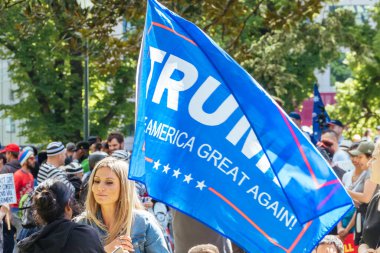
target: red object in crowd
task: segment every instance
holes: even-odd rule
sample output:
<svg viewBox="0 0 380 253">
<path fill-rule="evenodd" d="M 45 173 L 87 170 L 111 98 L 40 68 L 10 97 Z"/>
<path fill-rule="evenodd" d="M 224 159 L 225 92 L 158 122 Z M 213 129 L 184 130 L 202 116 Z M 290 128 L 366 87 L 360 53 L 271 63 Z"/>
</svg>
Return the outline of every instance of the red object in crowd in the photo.
<svg viewBox="0 0 380 253">
<path fill-rule="evenodd" d="M 8 144 L 4 149 L 0 151 L 0 153 L 11 152 L 20 152 L 20 149 L 18 145 L 13 143 L 9 144 Z"/>
<path fill-rule="evenodd" d="M 358 246 L 354 244 L 354 235 L 355 234 L 351 233 L 347 235 L 344 241 L 344 253 L 358 253 Z"/>
</svg>

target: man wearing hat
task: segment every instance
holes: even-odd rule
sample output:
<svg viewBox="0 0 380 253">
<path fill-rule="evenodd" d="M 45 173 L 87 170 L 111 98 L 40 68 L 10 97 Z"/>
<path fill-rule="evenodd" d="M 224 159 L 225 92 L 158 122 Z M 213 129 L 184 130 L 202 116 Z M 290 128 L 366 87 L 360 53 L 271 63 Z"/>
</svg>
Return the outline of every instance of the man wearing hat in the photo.
<svg viewBox="0 0 380 253">
<path fill-rule="evenodd" d="M 38 184 L 48 179 L 56 179 L 64 183 L 74 192 L 74 188 L 67 178 L 66 173 L 58 168 L 64 164 L 65 156 L 66 151 L 64 145 L 60 142 L 52 142 L 48 144 L 46 152 L 47 152 L 47 158 L 46 162 L 41 165 L 38 174 L 37 180 Z"/>
<path fill-rule="evenodd" d="M 31 172 L 35 166 L 35 159 L 33 151 L 30 149 L 24 149 L 19 155 L 18 160 L 21 166 L 21 168 L 14 173 L 14 180 L 16 195 L 17 203 L 11 205 L 12 211 L 12 217 L 13 215 L 12 223 L 15 227 L 18 235 L 22 229 L 21 220 L 19 217 L 19 208 L 18 210 L 20 200 L 23 195 L 27 194 L 33 190 L 34 178 Z"/>
<path fill-rule="evenodd" d="M 76 145 L 74 143 L 70 142 L 69 141 L 66 145 L 66 152 L 65 165 L 66 165 L 72 162 L 74 153 L 76 148 Z"/>
<path fill-rule="evenodd" d="M 81 187 L 83 174 L 83 169 L 80 163 L 74 162 L 71 163 L 63 167 L 66 173 L 68 179 L 75 189 L 75 197 L 78 201 L 79 200 Z M 82 205 L 84 203 L 83 201 Z"/>
<path fill-rule="evenodd" d="M 76 144 L 76 146 L 75 151 L 73 157 L 73 162 L 76 162 L 81 164 L 85 173 L 89 171 L 89 167 L 88 160 L 89 150 L 90 146 L 88 142 L 86 141 L 81 141 Z"/>
<path fill-rule="evenodd" d="M 14 173 L 21 167 L 19 161 L 18 162 L 18 157 L 20 150 L 19 146 L 16 144 L 12 143 L 12 144 L 7 145 L 4 149 L 0 151 L 0 153 L 5 153 L 6 158 L 7 162 L 3 167 L 0 172 L 0 174 L 10 173 Z"/>
<path fill-rule="evenodd" d="M 350 173 L 346 173 L 342 181 L 350 183 L 350 179 L 352 185 L 355 185 L 355 188 L 346 190 L 354 201 L 359 204 L 356 211 L 356 223 L 355 227 L 357 228 L 355 231 L 355 243 L 358 244 L 360 240 L 363 226 L 363 222 L 366 212 L 366 206 L 373 196 L 375 191 L 378 185 L 370 180 L 369 161 L 371 161 L 373 151 L 375 147 L 373 142 L 367 141 L 362 141 L 357 148 L 349 151 L 350 155 L 354 157 L 354 162 L 356 169 Z"/>
<path fill-rule="evenodd" d="M 20 168 L 20 164 L 18 160 L 18 156 L 20 151 L 19 145 L 12 143 L 8 145 L 4 148 L 4 149 L 0 151 L 0 153 L 5 153 L 5 155 L 7 162 L 3 167 L 0 172 L 0 174 L 13 173 L 14 173 Z M 3 249 L 4 253 L 11 252 L 13 251 L 14 245 L 14 236 L 16 232 L 16 227 L 14 223 L 14 221 L 12 221 L 11 229 L 9 231 L 5 226 L 2 231 L 3 235 Z"/>
<path fill-rule="evenodd" d="M 301 117 L 299 113 L 295 112 L 291 112 L 290 111 L 289 116 L 296 125 L 302 132 L 306 138 L 314 144 L 315 144 L 315 141 L 313 137 L 308 133 L 303 130 L 302 127 L 301 123 L 302 123 Z"/>
<path fill-rule="evenodd" d="M 342 134 L 344 127 L 343 123 L 340 120 L 334 119 L 327 123 L 327 124 L 330 130 L 332 130 L 337 133 L 338 137 L 339 144 L 343 139 L 342 136 Z"/>
<path fill-rule="evenodd" d="M 21 166 L 21 168 L 14 173 L 14 177 L 15 187 L 16 192 L 17 204 L 13 205 L 10 206 L 14 207 L 18 207 L 18 206 L 20 199 L 23 195 L 28 193 L 33 190 L 34 180 L 33 176 L 31 172 L 34 169 L 35 165 L 35 159 L 33 151 L 29 149 L 24 149 L 20 154 L 18 158 L 18 160 Z"/>
</svg>

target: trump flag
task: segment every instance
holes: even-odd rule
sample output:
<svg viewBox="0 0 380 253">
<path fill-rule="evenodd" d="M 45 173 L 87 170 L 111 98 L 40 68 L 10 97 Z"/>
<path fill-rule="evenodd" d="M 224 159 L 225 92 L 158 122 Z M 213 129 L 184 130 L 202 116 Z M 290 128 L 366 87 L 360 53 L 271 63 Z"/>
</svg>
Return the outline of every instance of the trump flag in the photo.
<svg viewBox="0 0 380 253">
<path fill-rule="evenodd" d="M 149 0 L 137 74 L 136 132 L 130 169 L 130 178 L 144 183 L 147 187 L 149 195 L 193 217 L 236 243 L 249 252 L 310 252 L 322 237 L 329 232 L 352 205 L 352 201 L 330 167 L 303 134 L 258 83 L 209 37 L 195 25 L 172 12 L 154 0 Z"/>
</svg>

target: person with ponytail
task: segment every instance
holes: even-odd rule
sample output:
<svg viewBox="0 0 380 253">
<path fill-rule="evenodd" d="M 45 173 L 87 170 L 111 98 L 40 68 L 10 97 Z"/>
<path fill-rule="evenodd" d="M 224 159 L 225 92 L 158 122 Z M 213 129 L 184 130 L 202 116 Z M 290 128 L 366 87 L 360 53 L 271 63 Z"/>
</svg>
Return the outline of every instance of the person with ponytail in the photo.
<svg viewBox="0 0 380 253">
<path fill-rule="evenodd" d="M 150 212 L 145 211 L 138 199 L 134 183 L 128 179 L 128 174 L 129 166 L 127 162 L 113 157 L 107 157 L 97 163 L 92 173 L 88 183 L 88 192 L 85 206 L 86 210 L 76 220 L 78 223 L 87 224 L 94 227 L 100 236 L 105 250 L 108 253 L 112 252 L 119 248 L 125 252 L 144 253 L 169 253 L 164 237 L 158 223 Z"/>
<path fill-rule="evenodd" d="M 48 179 L 40 184 L 35 191 L 32 198 L 32 207 L 37 222 L 43 225 L 42 229 L 28 237 L 18 243 L 19 253 L 61 253 L 65 252 L 92 253 L 104 252 L 101 242 L 97 233 L 94 229 L 89 226 L 75 223 L 71 221 L 73 215 L 76 211 L 75 202 L 73 193 L 63 182 L 52 179 Z"/>
</svg>

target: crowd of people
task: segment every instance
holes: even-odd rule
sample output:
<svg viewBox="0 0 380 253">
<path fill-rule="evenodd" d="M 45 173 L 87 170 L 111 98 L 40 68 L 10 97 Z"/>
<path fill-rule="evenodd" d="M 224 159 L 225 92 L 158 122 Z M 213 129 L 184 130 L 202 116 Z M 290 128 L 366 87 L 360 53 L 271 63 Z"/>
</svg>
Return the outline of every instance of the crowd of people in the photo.
<svg viewBox="0 0 380 253">
<path fill-rule="evenodd" d="M 337 249 L 330 252 L 343 252 L 336 247 L 335 239 L 330 240 L 332 235 L 336 237 L 342 242 L 345 242 L 346 238 L 353 235 L 354 240 L 354 244 L 358 246 L 358 253 L 375 252 L 380 252 L 380 205 L 379 201 L 380 195 L 380 126 L 377 127 L 378 134 L 374 137 L 370 135 L 371 131 L 366 130 L 362 136 L 354 135 L 351 141 L 343 137 L 344 124 L 339 120 L 332 120 L 327 123 L 327 128 L 322 133 L 320 141 L 315 143 L 322 156 L 327 160 L 353 200 L 355 205 L 339 222 L 335 228 L 329 234 L 330 247 Z M 289 115 L 296 124 L 300 125 L 301 116 L 293 111 Z M 305 135 L 310 136 L 306 131 Z"/>
<path fill-rule="evenodd" d="M 22 147 L 13 143 L 6 145 L 0 152 L 0 174 L 13 173 L 17 203 L 9 205 L 5 204 L 0 207 L 0 253 L 23 252 L 101 252 L 172 253 L 176 247 L 176 252 L 220 252 L 232 252 L 232 245 L 230 241 L 208 228 L 180 212 L 173 212 L 164 204 L 150 198 L 144 185 L 128 179 L 129 163 L 131 153 L 124 146 L 124 136 L 118 132 L 111 132 L 104 142 L 98 137 L 91 137 L 86 141 L 81 141 L 75 144 L 70 142 L 65 145 L 60 141 L 50 142 L 43 151 L 31 146 Z M 185 223 L 191 227 L 196 226 L 196 229 L 189 230 L 195 234 L 191 236 L 187 227 L 180 225 Z M 173 220 L 180 224 L 173 234 Z M 208 245 L 209 238 L 214 238 L 213 245 Z"/>
<path fill-rule="evenodd" d="M 105 141 L 96 136 L 75 144 L 71 142 L 64 144 L 60 141 L 50 142 L 43 151 L 31 146 L 21 147 L 13 143 L 6 145 L 0 152 L 0 174 L 13 173 L 17 203 L 9 205 L 5 204 L 0 207 L 0 253 L 23 252 L 139 252 L 154 253 L 169 252 L 185 253 L 216 252 L 227 253 L 245 252 L 229 240 L 188 216 L 150 198 L 144 185 L 128 179 L 129 162 L 131 154 L 124 146 L 124 136 L 118 132 L 111 132 Z M 325 239 L 315 248 L 314 252 L 342 252 L 342 244 L 349 234 L 353 234 L 360 253 L 380 251 L 380 194 L 379 190 L 380 176 L 380 138 L 376 137 L 373 141 L 368 134 L 361 139 L 346 140 L 342 135 L 344 126 L 339 120 L 332 120 L 321 136 L 321 140 L 315 143 L 322 156 L 327 160 L 355 203 L 355 208 L 346 214 Z M 288 114 L 301 127 L 301 119 L 298 113 Z M 312 137 L 305 132 L 310 141 Z"/>
</svg>

